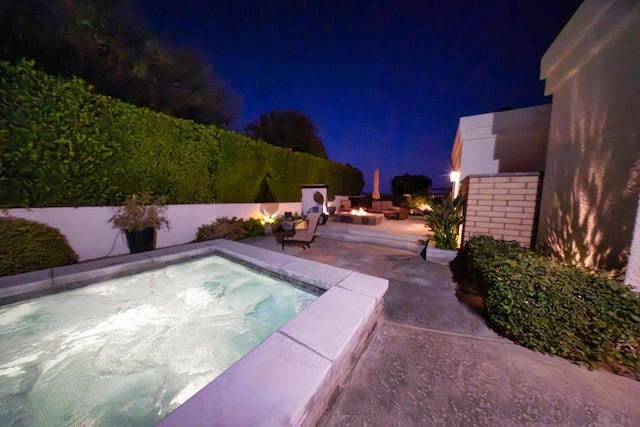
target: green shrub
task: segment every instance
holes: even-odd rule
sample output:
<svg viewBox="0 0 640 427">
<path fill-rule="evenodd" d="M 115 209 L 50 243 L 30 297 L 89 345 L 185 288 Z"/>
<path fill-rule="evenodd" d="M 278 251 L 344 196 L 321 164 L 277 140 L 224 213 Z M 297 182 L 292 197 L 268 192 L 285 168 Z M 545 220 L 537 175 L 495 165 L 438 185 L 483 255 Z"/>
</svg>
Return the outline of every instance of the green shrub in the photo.
<svg viewBox="0 0 640 427">
<path fill-rule="evenodd" d="M 497 241 L 484 236 L 471 238 L 461 250 L 458 259 L 468 268 L 484 299 L 485 312 L 490 325 L 499 333 L 525 346 L 535 350 L 564 357 L 591 366 L 604 366 L 614 371 L 640 379 L 640 295 L 621 283 L 572 266 L 561 265 L 529 250 L 522 249 L 516 242 Z"/>
<path fill-rule="evenodd" d="M 265 235 L 265 227 L 259 219 L 254 218 L 250 218 L 243 221 L 242 226 L 246 233 L 245 238 L 257 237 Z"/>
<path fill-rule="evenodd" d="M 196 241 L 205 241 L 220 238 L 224 238 L 230 240 L 238 240 L 251 237 L 264 236 L 265 234 L 264 225 L 257 219 L 250 218 L 246 220 L 234 217 L 233 218 L 223 217 L 218 219 L 213 223 L 200 226 L 197 232 Z"/>
<path fill-rule="evenodd" d="M 13 275 L 76 263 L 78 261 L 78 257 L 65 238 L 58 229 L 49 226 L 45 224 L 20 218 L 8 217 L 0 217 L 0 276 Z"/>
<path fill-rule="evenodd" d="M 433 198 L 429 195 L 428 191 L 423 190 L 411 194 L 411 196 L 409 199 L 409 204 L 412 210 L 419 212 L 424 212 L 428 209 L 431 202 Z"/>
<path fill-rule="evenodd" d="M 230 240 L 238 240 L 242 238 L 246 235 L 246 232 L 242 226 L 241 221 L 235 217 L 231 218 L 223 217 L 218 219 L 213 223 L 203 225 L 199 227 L 196 236 L 196 241 L 205 241 L 223 238 Z"/>
</svg>

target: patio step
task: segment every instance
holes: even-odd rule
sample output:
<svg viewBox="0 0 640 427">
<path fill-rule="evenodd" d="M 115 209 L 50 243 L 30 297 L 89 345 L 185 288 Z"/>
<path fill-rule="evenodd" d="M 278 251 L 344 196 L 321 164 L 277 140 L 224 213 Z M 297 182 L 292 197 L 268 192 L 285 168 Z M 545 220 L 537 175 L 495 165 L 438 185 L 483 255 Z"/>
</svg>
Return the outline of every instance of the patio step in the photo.
<svg viewBox="0 0 640 427">
<path fill-rule="evenodd" d="M 375 244 L 383 246 L 407 250 L 412 252 L 419 253 L 424 247 L 425 239 L 419 239 L 415 236 L 364 231 L 362 230 L 348 230 L 344 231 L 318 228 L 317 234 L 323 237 L 336 240 Z M 457 250 L 446 250 L 434 248 L 431 243 L 427 253 L 427 261 L 447 264 L 457 256 Z"/>
<path fill-rule="evenodd" d="M 414 235 L 406 234 L 390 233 L 357 229 L 353 229 L 348 231 L 350 232 L 348 233 L 362 236 L 383 239 L 406 242 L 411 243 L 418 243 L 419 238 Z"/>
<path fill-rule="evenodd" d="M 414 252 L 418 252 L 422 249 L 423 245 L 416 236 L 393 234 L 360 230 L 345 230 L 347 231 L 325 229 L 319 228 L 316 233 L 320 236 L 337 240 L 350 241 L 362 243 L 370 243 L 390 247 L 409 250 Z"/>
</svg>

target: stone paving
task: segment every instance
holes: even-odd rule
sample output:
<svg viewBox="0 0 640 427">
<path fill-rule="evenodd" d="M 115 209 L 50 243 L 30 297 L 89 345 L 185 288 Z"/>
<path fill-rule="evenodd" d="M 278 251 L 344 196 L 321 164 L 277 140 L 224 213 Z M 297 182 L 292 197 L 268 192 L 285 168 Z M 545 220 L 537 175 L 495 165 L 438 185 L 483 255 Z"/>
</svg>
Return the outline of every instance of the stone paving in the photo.
<svg viewBox="0 0 640 427">
<path fill-rule="evenodd" d="M 498 336 L 487 327 L 483 319 L 472 312 L 455 298 L 455 285 L 447 265 L 423 261 L 417 254 L 404 250 L 368 244 L 336 241 L 320 237 L 306 250 L 292 255 L 389 279 L 390 287 L 385 298 L 383 316 L 356 368 L 320 422 L 322 426 L 622 426 L 640 426 L 640 382 L 603 371 L 592 371 L 559 358 L 534 352 Z M 244 242 L 278 250 L 271 236 Z"/>
</svg>

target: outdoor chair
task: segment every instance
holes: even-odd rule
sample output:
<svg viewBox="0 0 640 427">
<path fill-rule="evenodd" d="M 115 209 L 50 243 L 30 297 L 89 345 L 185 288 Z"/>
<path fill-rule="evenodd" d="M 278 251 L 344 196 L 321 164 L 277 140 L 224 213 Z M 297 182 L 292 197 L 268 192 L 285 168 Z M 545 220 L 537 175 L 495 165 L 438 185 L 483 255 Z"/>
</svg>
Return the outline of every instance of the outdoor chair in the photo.
<svg viewBox="0 0 640 427">
<path fill-rule="evenodd" d="M 281 243 L 284 252 L 285 245 L 302 245 L 303 250 L 310 246 L 310 243 L 314 240 L 319 221 L 321 214 L 318 212 L 311 212 L 308 216 L 308 224 L 306 229 L 295 230 L 295 234 L 291 236 L 283 235 Z"/>
<path fill-rule="evenodd" d="M 399 212 L 398 219 L 401 220 L 407 219 L 409 216 L 409 212 L 410 212 L 408 208 L 402 206 L 399 208 Z"/>
</svg>

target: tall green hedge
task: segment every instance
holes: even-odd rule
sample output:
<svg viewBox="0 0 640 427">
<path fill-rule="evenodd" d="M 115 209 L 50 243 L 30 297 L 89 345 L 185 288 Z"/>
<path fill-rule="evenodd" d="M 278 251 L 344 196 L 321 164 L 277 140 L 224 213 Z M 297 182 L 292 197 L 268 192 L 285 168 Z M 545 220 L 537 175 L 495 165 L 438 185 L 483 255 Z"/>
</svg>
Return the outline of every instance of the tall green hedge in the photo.
<svg viewBox="0 0 640 427">
<path fill-rule="evenodd" d="M 216 201 L 221 203 L 267 201 L 299 201 L 301 184 L 328 183 L 330 194 L 358 194 L 364 185 L 362 173 L 358 169 L 302 153 L 296 153 L 253 140 L 226 130 L 164 115 L 95 93 L 90 85 L 79 79 L 61 79 L 36 70 L 33 62 L 24 60 L 14 64 L 0 63 L 0 207 L 80 206 L 117 204 L 133 193 L 145 191 L 166 195 L 169 203 L 205 203 Z"/>
</svg>

